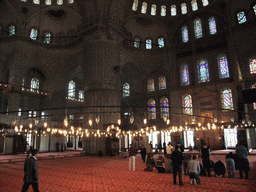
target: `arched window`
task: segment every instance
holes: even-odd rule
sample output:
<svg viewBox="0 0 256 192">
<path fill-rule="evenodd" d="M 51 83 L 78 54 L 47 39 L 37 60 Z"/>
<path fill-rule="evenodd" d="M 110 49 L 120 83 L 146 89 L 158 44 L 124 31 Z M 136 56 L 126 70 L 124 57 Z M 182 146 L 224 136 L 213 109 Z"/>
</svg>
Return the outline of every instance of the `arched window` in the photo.
<svg viewBox="0 0 256 192">
<path fill-rule="evenodd" d="M 207 0 L 202 0 L 203 7 L 204 6 L 205 6 L 209 5 L 209 1 Z"/>
<path fill-rule="evenodd" d="M 11 36 L 15 35 L 15 26 L 13 25 L 12 24 L 9 28 L 9 36 Z"/>
<path fill-rule="evenodd" d="M 241 11 L 237 13 L 237 17 L 239 25 L 240 24 L 245 23 L 247 21 L 246 16 L 244 11 Z"/>
<path fill-rule="evenodd" d="M 80 102 L 84 102 L 84 92 L 85 91 L 81 90 L 79 92 L 79 98 L 78 99 Z"/>
<path fill-rule="evenodd" d="M 249 61 L 250 74 L 256 74 L 256 59 L 254 58 L 250 58 Z"/>
<path fill-rule="evenodd" d="M 39 93 L 39 80 L 36 78 L 32 78 L 31 81 L 30 90 L 31 92 L 35 92 Z"/>
<path fill-rule="evenodd" d="M 156 106 L 155 108 L 156 104 L 155 100 L 151 99 L 148 101 L 148 105 L 149 109 L 148 107 L 149 115 L 149 117 L 147 118 L 152 119 L 156 119 Z"/>
<path fill-rule="evenodd" d="M 201 38 L 203 36 L 202 29 L 201 19 L 198 18 L 194 20 L 194 29 L 195 37 L 197 38 Z"/>
<path fill-rule="evenodd" d="M 162 38 L 158 38 L 158 44 L 159 48 L 163 48 L 164 46 L 164 39 Z"/>
<path fill-rule="evenodd" d="M 228 78 L 230 77 L 229 73 L 229 69 L 228 62 L 227 58 L 225 54 L 220 54 L 217 59 L 218 63 L 219 75 L 220 78 Z"/>
<path fill-rule="evenodd" d="M 196 0 L 192 0 L 191 2 L 192 10 L 194 11 L 198 10 L 197 0 L 196 2 Z"/>
<path fill-rule="evenodd" d="M 44 43 L 45 43 L 49 44 L 50 42 L 50 40 L 51 34 L 48 32 L 44 34 L 45 40 L 44 38 Z"/>
<path fill-rule="evenodd" d="M 59 5 L 63 5 L 63 0 L 57 0 L 57 4 Z"/>
<path fill-rule="evenodd" d="M 166 7 L 167 6 L 163 5 L 161 7 L 161 16 L 166 16 Z"/>
<path fill-rule="evenodd" d="M 198 79 L 198 83 L 200 83 L 209 82 L 210 80 L 209 74 L 209 70 L 208 63 L 206 59 L 202 59 L 202 57 L 197 63 L 197 67 Z"/>
<path fill-rule="evenodd" d="M 157 7 L 154 3 L 151 7 L 151 15 L 154 15 L 152 16 L 156 15 L 156 11 Z"/>
<path fill-rule="evenodd" d="M 182 3 L 181 6 L 181 13 L 183 14 L 187 14 L 187 7 L 186 3 Z"/>
<path fill-rule="evenodd" d="M 209 24 L 209 30 L 211 35 L 213 35 L 217 33 L 216 21 L 214 17 L 210 17 L 208 20 Z"/>
<path fill-rule="evenodd" d="M 47 5 L 51 5 L 51 0 L 45 0 L 45 4 Z"/>
<path fill-rule="evenodd" d="M 74 3 L 74 0 L 68 0 L 69 5 L 70 4 Z"/>
<path fill-rule="evenodd" d="M 75 100 L 75 88 L 76 86 L 74 81 L 72 80 L 71 80 L 68 85 L 68 99 Z"/>
<path fill-rule="evenodd" d="M 256 89 L 256 83 L 254 84 L 249 88 L 253 89 Z M 256 110 L 256 102 L 254 102 L 253 105 L 253 109 Z"/>
<path fill-rule="evenodd" d="M 133 11 L 137 11 L 138 6 L 139 2 L 138 0 L 134 0 L 132 8 Z"/>
<path fill-rule="evenodd" d="M 124 83 L 123 86 L 123 97 L 129 97 L 130 95 L 130 87 L 129 83 Z"/>
<path fill-rule="evenodd" d="M 139 38 L 135 38 L 134 45 L 135 48 L 139 48 L 140 46 L 140 39 Z"/>
<path fill-rule="evenodd" d="M 36 4 L 40 4 L 40 0 L 33 0 L 33 3 Z"/>
<path fill-rule="evenodd" d="M 142 3 L 141 13 L 146 14 L 147 10 L 147 3 L 145 2 Z"/>
<path fill-rule="evenodd" d="M 155 79 L 148 79 L 147 82 L 147 88 L 148 92 L 155 91 L 154 80 Z"/>
<path fill-rule="evenodd" d="M 163 76 L 162 76 L 158 78 L 159 90 L 167 89 L 166 88 L 166 78 Z"/>
<path fill-rule="evenodd" d="M 187 64 L 183 64 L 183 66 L 182 64 L 180 69 L 181 77 L 181 85 L 189 85 L 190 83 L 189 78 L 189 74 L 188 65 Z"/>
<path fill-rule="evenodd" d="M 231 110 L 234 109 L 233 106 L 233 102 L 232 93 L 231 89 L 227 89 L 223 90 L 221 95 L 222 101 L 222 108 L 225 109 Z"/>
<path fill-rule="evenodd" d="M 37 39 L 38 31 L 36 29 L 32 29 L 30 33 L 30 37 L 32 40 L 36 40 Z"/>
<path fill-rule="evenodd" d="M 146 42 L 146 49 L 152 49 L 152 40 L 151 39 L 147 39 Z"/>
<path fill-rule="evenodd" d="M 253 7 L 253 9 L 256 16 L 256 3 Z"/>
<path fill-rule="evenodd" d="M 183 96 L 183 97 L 182 101 L 184 109 L 183 110 L 185 114 L 191 115 L 193 114 L 192 103 L 192 99 L 191 95 L 187 95 Z"/>
<path fill-rule="evenodd" d="M 171 16 L 176 16 L 177 14 L 176 5 L 172 5 L 171 8 Z"/>
<path fill-rule="evenodd" d="M 164 97 L 160 99 L 160 106 L 161 118 L 165 118 L 163 117 L 169 118 L 169 103 L 168 98 Z"/>
<path fill-rule="evenodd" d="M 188 29 L 187 26 L 183 26 L 182 29 L 182 41 L 185 43 L 189 41 Z"/>
</svg>

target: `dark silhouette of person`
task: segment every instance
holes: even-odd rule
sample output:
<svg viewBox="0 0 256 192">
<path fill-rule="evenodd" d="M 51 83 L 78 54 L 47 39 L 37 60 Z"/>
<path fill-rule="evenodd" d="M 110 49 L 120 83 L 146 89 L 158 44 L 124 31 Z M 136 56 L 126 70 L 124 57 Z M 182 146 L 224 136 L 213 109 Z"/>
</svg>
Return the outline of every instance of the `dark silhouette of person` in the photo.
<svg viewBox="0 0 256 192">
<path fill-rule="evenodd" d="M 179 185 L 181 186 L 183 185 L 182 174 L 182 162 L 184 158 L 183 159 L 183 155 L 180 149 L 180 146 L 176 145 L 175 147 L 175 151 L 171 153 L 173 154 L 171 156 L 173 168 L 173 182 L 174 186 L 176 183 L 176 178 L 178 172 L 179 181 Z"/>
<path fill-rule="evenodd" d="M 143 160 L 143 163 L 145 163 L 146 151 L 146 149 L 143 144 L 141 147 L 141 156 Z"/>
<path fill-rule="evenodd" d="M 203 164 L 203 168 L 204 170 L 207 169 L 208 175 L 208 177 L 211 177 L 210 170 L 210 154 L 211 156 L 210 152 L 209 147 L 208 149 L 206 142 L 205 144 L 204 142 L 203 147 L 201 150 L 201 155 Z M 205 174 L 204 176 L 206 176 Z"/>
<path fill-rule="evenodd" d="M 33 149 L 31 152 L 31 156 L 25 160 L 24 169 L 24 182 L 22 190 L 22 192 L 26 192 L 29 188 L 31 184 L 34 191 L 34 192 L 38 192 L 39 191 L 38 186 L 38 180 L 39 182 L 38 173 L 38 164 L 36 156 L 37 152 L 37 150 Z"/>
<path fill-rule="evenodd" d="M 248 171 L 250 170 L 249 163 L 247 156 L 248 156 L 248 152 L 246 148 L 242 145 L 239 143 L 238 145 L 237 143 L 236 150 L 236 157 L 237 162 L 240 175 L 240 178 L 243 179 L 243 170 L 245 173 L 245 179 L 249 179 L 248 176 Z"/>
</svg>

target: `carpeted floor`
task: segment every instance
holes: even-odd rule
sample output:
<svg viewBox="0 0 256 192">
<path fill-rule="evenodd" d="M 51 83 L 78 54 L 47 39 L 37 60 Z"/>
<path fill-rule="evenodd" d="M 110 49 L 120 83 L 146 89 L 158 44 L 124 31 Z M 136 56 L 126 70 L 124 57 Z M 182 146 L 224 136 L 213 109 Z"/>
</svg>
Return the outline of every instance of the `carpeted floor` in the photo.
<svg viewBox="0 0 256 192">
<path fill-rule="evenodd" d="M 128 170 L 128 159 L 123 159 L 119 157 L 99 157 L 85 156 L 68 158 L 50 159 L 39 160 L 39 188 L 41 192 L 60 192 L 93 191 L 175 191 L 232 191 L 247 192 L 256 191 L 256 157 L 254 156 L 250 157 L 251 167 L 252 169 L 249 174 L 250 180 L 240 179 L 238 171 L 236 173 L 238 179 L 220 178 L 214 177 L 212 171 L 212 177 L 201 177 L 201 184 L 197 185 L 191 185 L 188 176 L 183 176 L 184 186 L 173 185 L 173 175 L 165 173 L 149 172 L 144 171 L 145 166 L 142 162 L 140 155 L 136 155 L 136 171 L 134 172 Z M 23 162 L 16 162 L 14 163 L 8 163 L 0 164 L 0 192 L 12 192 L 21 191 L 23 181 Z M 215 155 L 210 158 L 215 162 L 220 159 L 225 163 L 225 155 Z M 30 187 L 29 191 L 33 191 L 31 187 Z"/>
</svg>

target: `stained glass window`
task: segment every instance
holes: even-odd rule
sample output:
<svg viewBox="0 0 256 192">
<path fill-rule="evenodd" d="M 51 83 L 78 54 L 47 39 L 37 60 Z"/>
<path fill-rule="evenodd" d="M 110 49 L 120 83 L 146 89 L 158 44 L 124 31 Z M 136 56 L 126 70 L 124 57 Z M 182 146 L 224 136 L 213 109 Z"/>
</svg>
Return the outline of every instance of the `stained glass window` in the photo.
<svg viewBox="0 0 256 192">
<path fill-rule="evenodd" d="M 249 88 L 253 89 L 256 89 L 256 83 L 254 84 Z M 253 105 L 253 109 L 256 110 L 256 102 L 254 102 Z"/>
<path fill-rule="evenodd" d="M 172 5 L 171 8 L 171 16 L 176 16 L 177 14 L 176 5 Z"/>
<path fill-rule="evenodd" d="M 219 75 L 220 78 L 228 78 L 230 77 L 229 73 L 229 69 L 228 62 L 227 58 L 225 54 L 220 54 L 222 55 L 219 55 L 217 59 L 218 63 Z"/>
<path fill-rule="evenodd" d="M 241 12 L 237 13 L 237 17 L 239 25 L 240 24 L 245 23 L 247 21 L 246 16 L 244 11 L 239 11 Z"/>
<path fill-rule="evenodd" d="M 189 85 L 190 83 L 189 78 L 189 74 L 188 65 L 187 64 L 183 64 L 183 66 L 182 64 L 180 69 L 181 75 L 181 85 Z"/>
<path fill-rule="evenodd" d="M 182 29 L 182 39 L 184 43 L 185 43 L 189 41 L 188 30 L 187 26 L 183 26 Z"/>
<path fill-rule="evenodd" d="M 139 38 L 135 38 L 134 45 L 135 48 L 139 48 L 140 46 L 140 39 Z"/>
<path fill-rule="evenodd" d="M 249 59 L 250 75 L 251 74 L 256 74 L 256 59 L 254 58 L 253 58 Z"/>
<path fill-rule="evenodd" d="M 146 49 L 152 49 L 152 40 L 151 39 L 147 39 L 146 42 Z"/>
<path fill-rule="evenodd" d="M 13 25 L 12 24 L 9 28 L 9 36 L 11 36 L 15 35 L 15 26 Z"/>
<path fill-rule="evenodd" d="M 167 6 L 163 5 L 161 7 L 161 16 L 166 16 L 166 7 Z"/>
<path fill-rule="evenodd" d="M 147 81 L 147 88 L 148 92 L 155 91 L 154 83 L 154 79 L 150 79 L 148 80 Z"/>
<path fill-rule="evenodd" d="M 74 0 L 68 0 L 69 5 L 70 4 L 74 3 Z"/>
<path fill-rule="evenodd" d="M 63 0 L 57 0 L 57 4 L 59 5 L 63 5 Z"/>
<path fill-rule="evenodd" d="M 145 2 L 142 3 L 141 13 L 146 14 L 147 10 L 147 3 Z"/>
<path fill-rule="evenodd" d="M 183 14 L 187 14 L 187 7 L 186 3 L 182 3 L 181 6 L 181 13 Z"/>
<path fill-rule="evenodd" d="M 149 105 L 148 111 L 149 109 L 149 117 L 147 118 L 152 119 L 156 119 L 156 106 L 155 108 L 156 104 L 155 100 L 151 99 L 148 101 L 148 107 Z"/>
<path fill-rule="evenodd" d="M 156 15 L 156 9 L 157 7 L 154 3 L 151 7 L 151 15 Z"/>
<path fill-rule="evenodd" d="M 191 2 L 192 10 L 194 11 L 198 10 L 197 0 L 196 2 L 196 0 L 192 0 Z"/>
<path fill-rule="evenodd" d="M 159 48 L 163 48 L 164 46 L 164 39 L 162 38 L 158 38 L 158 44 Z"/>
<path fill-rule="evenodd" d="M 197 38 L 201 38 L 203 35 L 202 30 L 201 19 L 198 18 L 194 20 L 194 29 L 195 37 Z"/>
<path fill-rule="evenodd" d="M 45 4 L 47 5 L 51 5 L 51 0 L 45 0 Z"/>
<path fill-rule="evenodd" d="M 30 37 L 32 40 L 36 40 L 37 39 L 38 31 L 36 29 L 32 29 L 30 33 Z"/>
<path fill-rule="evenodd" d="M 202 0 L 203 7 L 204 6 L 205 6 L 209 5 L 209 1 L 207 0 Z"/>
<path fill-rule="evenodd" d="M 45 43 L 49 44 L 50 42 L 50 40 L 51 34 L 47 32 L 47 34 L 46 32 L 44 36 L 45 38 L 44 43 Z"/>
<path fill-rule="evenodd" d="M 81 90 L 79 92 L 79 98 L 78 99 L 80 102 L 84 102 L 84 92 L 85 91 Z"/>
<path fill-rule="evenodd" d="M 126 97 L 130 96 L 130 87 L 129 83 L 124 83 L 123 86 L 123 97 Z"/>
<path fill-rule="evenodd" d="M 210 17 L 208 20 L 209 24 L 209 30 L 211 35 L 213 35 L 217 33 L 216 21 L 214 17 Z"/>
<path fill-rule="evenodd" d="M 167 98 L 165 97 L 164 97 L 160 99 L 160 108 L 161 106 L 160 110 L 161 114 L 161 118 L 166 117 L 168 118 L 169 116 L 169 107 L 168 109 L 169 105 L 169 102 Z"/>
<path fill-rule="evenodd" d="M 256 5 L 255 6 L 254 4 L 253 9 L 256 16 Z"/>
<path fill-rule="evenodd" d="M 163 76 L 162 76 L 158 78 L 159 90 L 166 89 L 166 78 Z"/>
<path fill-rule="evenodd" d="M 31 80 L 30 91 L 32 92 L 36 92 L 34 91 L 39 92 L 39 80 L 36 78 L 32 78 Z"/>
<path fill-rule="evenodd" d="M 191 95 L 187 95 L 183 96 L 183 101 L 184 113 L 190 115 L 194 114 L 193 113 L 192 104 L 192 99 Z"/>
<path fill-rule="evenodd" d="M 68 99 L 74 100 L 75 98 L 75 86 L 76 86 L 74 81 L 72 80 L 71 80 L 68 85 Z"/>
<path fill-rule="evenodd" d="M 210 81 L 209 72 L 208 63 L 206 59 L 200 59 L 197 63 L 197 67 L 198 79 L 198 83 L 208 82 Z"/>
<path fill-rule="evenodd" d="M 40 4 L 40 0 L 33 0 L 33 3 L 36 4 Z"/>
<path fill-rule="evenodd" d="M 222 98 L 222 105 L 223 109 L 225 109 L 232 110 L 233 108 L 233 101 L 231 89 L 226 89 L 222 91 L 222 96 L 221 94 Z"/>
<path fill-rule="evenodd" d="M 132 8 L 133 11 L 137 11 L 138 6 L 139 2 L 138 0 L 134 0 Z"/>
</svg>

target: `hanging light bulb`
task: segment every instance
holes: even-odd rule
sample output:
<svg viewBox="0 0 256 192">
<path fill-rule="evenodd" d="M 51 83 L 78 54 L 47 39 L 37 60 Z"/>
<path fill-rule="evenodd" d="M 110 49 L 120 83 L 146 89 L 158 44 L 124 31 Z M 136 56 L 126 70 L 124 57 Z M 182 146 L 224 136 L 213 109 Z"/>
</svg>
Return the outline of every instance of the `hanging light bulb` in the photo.
<svg viewBox="0 0 256 192">
<path fill-rule="evenodd" d="M 95 120 L 97 125 L 98 123 L 99 125 L 100 119 L 100 117 L 98 116 Z"/>
<path fill-rule="evenodd" d="M 170 119 L 167 119 L 167 120 L 166 124 L 169 125 L 170 123 Z"/>
<path fill-rule="evenodd" d="M 143 120 L 144 124 L 147 124 L 147 119 L 146 118 Z"/>
<path fill-rule="evenodd" d="M 64 120 L 64 124 L 67 128 L 68 124 L 68 119 L 66 117 Z"/>
<path fill-rule="evenodd" d="M 32 123 L 31 124 L 30 122 L 29 127 L 32 128 Z"/>
<path fill-rule="evenodd" d="M 47 126 L 47 122 L 45 122 L 44 125 L 45 129 Z"/>
<path fill-rule="evenodd" d="M 132 125 L 134 121 L 134 117 L 132 115 L 130 118 L 130 122 Z"/>
<path fill-rule="evenodd" d="M 90 118 L 89 121 L 88 121 L 90 126 L 92 126 L 92 120 Z"/>
<path fill-rule="evenodd" d="M 121 119 L 118 119 L 118 125 L 121 125 Z"/>
</svg>

